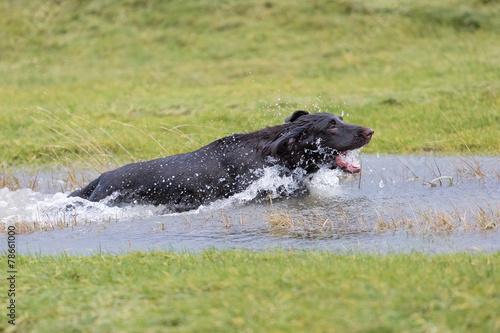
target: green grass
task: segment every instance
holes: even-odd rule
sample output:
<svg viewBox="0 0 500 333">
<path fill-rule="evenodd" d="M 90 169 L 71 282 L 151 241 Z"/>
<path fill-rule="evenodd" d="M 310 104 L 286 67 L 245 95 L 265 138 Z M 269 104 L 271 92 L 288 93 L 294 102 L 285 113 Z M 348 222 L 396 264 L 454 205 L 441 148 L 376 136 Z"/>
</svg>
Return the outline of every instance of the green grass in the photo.
<svg viewBox="0 0 500 333">
<path fill-rule="evenodd" d="M 105 166 L 110 161 L 120 163 L 189 151 L 231 132 L 244 132 L 280 123 L 294 109 L 321 110 L 349 114 L 348 121 L 373 127 L 377 132 L 365 153 L 418 153 L 433 151 L 442 154 L 459 154 L 467 151 L 454 126 L 475 154 L 499 154 L 498 124 L 500 120 L 500 49 L 498 44 L 500 5 L 499 1 L 370 1 L 320 0 L 312 2 L 275 0 L 221 1 L 136 1 L 36 1 L 18 0 L 1 2 L 0 11 L 7 13 L 0 21 L 0 28 L 7 36 L 1 39 L 0 86 L 1 95 L 0 152 L 4 165 L 15 166 L 58 164 L 86 164 L 86 149 Z M 68 128 L 96 141 L 103 150 L 92 150 L 92 144 L 71 132 Z M 41 108 L 47 110 L 61 122 L 57 124 Z M 178 125 L 183 134 L 166 130 Z"/>
<path fill-rule="evenodd" d="M 63 256 L 23 256 L 18 259 L 18 317 L 15 328 L 19 332 L 124 332 L 327 332 L 497 332 L 500 328 L 499 314 L 500 254 L 478 254 L 464 253 L 439 255 L 403 254 L 381 256 L 373 254 L 338 254 L 310 251 L 288 252 L 277 251 L 260 253 L 241 251 L 208 251 L 200 254 L 176 254 L 164 252 L 134 252 L 123 255 Z M 0 328 L 7 328 L 6 320 L 1 320 Z"/>
<path fill-rule="evenodd" d="M 371 143 L 363 151 L 367 153 L 424 153 L 454 154 L 471 153 L 499 155 L 498 125 L 500 121 L 500 2 L 495 0 L 396 1 L 386 0 L 364 1 L 309 1 L 261 0 L 231 1 L 203 0 L 195 1 L 95 0 L 41 1 L 15 0 L 1 2 L 0 37 L 0 156 L 3 173 L 15 167 L 65 166 L 103 169 L 127 162 L 189 151 L 232 132 L 245 132 L 280 123 L 295 109 L 349 114 L 346 121 L 369 126 L 377 130 Z M 24 332 L 86 331 L 187 332 L 213 331 L 222 332 L 316 331 L 359 332 L 499 332 L 499 254 L 395 255 L 382 256 L 365 254 L 342 255 L 314 252 L 275 252 L 253 253 L 234 251 L 197 254 L 135 253 L 120 255 L 19 257 L 17 326 L 8 326 L 5 316 L 0 322 L 0 330 Z"/>
</svg>

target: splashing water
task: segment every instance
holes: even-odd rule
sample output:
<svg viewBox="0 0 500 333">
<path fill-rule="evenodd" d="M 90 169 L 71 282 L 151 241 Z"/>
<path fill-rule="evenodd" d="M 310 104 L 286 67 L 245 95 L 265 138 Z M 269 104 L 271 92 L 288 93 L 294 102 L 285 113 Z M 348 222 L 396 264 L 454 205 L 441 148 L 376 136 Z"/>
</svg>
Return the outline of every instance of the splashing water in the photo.
<svg viewBox="0 0 500 333">
<path fill-rule="evenodd" d="M 307 178 L 304 169 L 297 169 L 291 174 L 287 175 L 283 175 L 283 168 L 279 166 L 274 166 L 265 168 L 261 177 L 251 184 L 247 189 L 228 198 L 215 201 L 209 205 L 200 207 L 196 212 L 200 212 L 207 209 L 216 210 L 224 209 L 236 205 L 242 205 L 262 196 L 262 194 L 266 194 L 266 198 L 276 199 L 281 196 L 287 196 L 292 195 L 297 191 L 301 189 L 301 185 L 296 179 L 306 179 L 306 186 L 309 191 L 319 196 L 328 197 L 336 195 L 339 189 L 339 177 L 342 173 L 339 169 L 332 170 L 324 168 L 320 169 L 314 176 Z"/>
<path fill-rule="evenodd" d="M 111 201 L 110 197 L 100 202 L 91 202 L 78 197 L 68 197 L 66 193 L 43 193 L 34 191 L 30 189 L 21 189 L 13 191 L 3 187 L 0 191 L 0 222 L 7 224 L 18 222 L 24 222 L 32 225 L 37 224 L 40 228 L 96 223 L 107 221 L 134 220 L 140 220 L 158 216 L 179 215 L 170 213 L 168 206 L 134 205 L 108 206 L 107 203 Z M 215 211 L 245 204 L 265 194 L 265 198 L 270 198 L 274 199 L 283 196 L 292 195 L 295 191 L 299 190 L 301 185 L 297 180 L 305 178 L 305 171 L 299 169 L 288 175 L 283 175 L 282 167 L 275 166 L 262 169 L 262 175 L 245 190 L 226 199 L 220 199 L 206 206 L 202 206 L 190 213 L 199 213 L 209 211 Z M 342 173 L 338 170 L 326 170 L 320 170 L 318 174 L 308 180 L 307 186 L 310 191 L 321 196 L 330 196 L 335 194 L 339 186 L 338 176 Z"/>
<path fill-rule="evenodd" d="M 338 169 L 330 169 L 322 168 L 316 173 L 312 176 L 308 184 L 308 188 L 311 194 L 316 196 L 330 198 L 339 195 L 340 191 L 340 178 L 343 172 Z"/>
<path fill-rule="evenodd" d="M 336 158 L 336 161 L 339 166 L 344 168 L 348 171 L 354 173 L 360 172 L 361 168 L 359 158 L 359 154 L 361 150 L 361 148 L 357 148 L 359 149 L 351 150 L 347 151 L 339 154 Z"/>
<path fill-rule="evenodd" d="M 106 205 L 105 202 L 92 202 L 76 197 L 67 197 L 67 194 L 59 192 L 54 194 L 49 194 L 37 192 L 30 189 L 21 189 L 13 191 L 3 187 L 0 191 L 0 222 L 7 224 L 18 222 L 24 222 L 30 224 L 37 224 L 41 227 L 52 227 L 66 225 L 74 225 L 88 223 L 95 223 L 112 220 L 133 219 L 138 219 L 157 215 L 161 212 L 162 208 L 151 206 L 141 206 L 111 207 Z"/>
</svg>

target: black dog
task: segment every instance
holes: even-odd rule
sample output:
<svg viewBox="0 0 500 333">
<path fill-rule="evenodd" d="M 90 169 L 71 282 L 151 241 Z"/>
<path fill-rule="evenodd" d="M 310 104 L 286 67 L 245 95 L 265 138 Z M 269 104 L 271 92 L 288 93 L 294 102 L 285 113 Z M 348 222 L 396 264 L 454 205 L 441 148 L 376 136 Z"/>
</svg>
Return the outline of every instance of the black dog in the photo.
<svg viewBox="0 0 500 333">
<path fill-rule="evenodd" d="M 285 120 L 285 124 L 266 128 L 252 133 L 231 135 L 218 140 L 193 152 L 171 156 L 150 161 L 129 164 L 112 171 L 105 172 L 85 187 L 69 194 L 93 201 L 99 201 L 113 194 L 110 200 L 110 204 L 129 203 L 137 203 L 164 204 L 174 211 L 186 211 L 245 190 L 253 182 L 262 176 L 264 168 L 278 166 L 283 174 L 293 175 L 303 191 L 307 192 L 304 182 L 306 175 L 316 172 L 320 167 L 337 168 L 353 173 L 359 172 L 360 168 L 345 159 L 345 155 L 348 151 L 362 147 L 369 142 L 374 132 L 371 128 L 344 123 L 342 117 L 327 113 L 310 114 L 305 111 L 296 111 Z"/>
</svg>

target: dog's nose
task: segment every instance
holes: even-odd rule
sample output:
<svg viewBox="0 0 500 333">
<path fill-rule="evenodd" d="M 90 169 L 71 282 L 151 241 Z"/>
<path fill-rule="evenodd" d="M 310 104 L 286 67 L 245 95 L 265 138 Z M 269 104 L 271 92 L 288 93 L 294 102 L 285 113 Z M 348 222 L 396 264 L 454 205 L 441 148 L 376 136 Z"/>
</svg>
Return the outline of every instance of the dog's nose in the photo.
<svg viewBox="0 0 500 333">
<path fill-rule="evenodd" d="M 366 127 L 365 127 L 363 131 L 363 135 L 368 138 L 372 136 L 374 132 L 374 130 L 370 128 Z"/>
</svg>

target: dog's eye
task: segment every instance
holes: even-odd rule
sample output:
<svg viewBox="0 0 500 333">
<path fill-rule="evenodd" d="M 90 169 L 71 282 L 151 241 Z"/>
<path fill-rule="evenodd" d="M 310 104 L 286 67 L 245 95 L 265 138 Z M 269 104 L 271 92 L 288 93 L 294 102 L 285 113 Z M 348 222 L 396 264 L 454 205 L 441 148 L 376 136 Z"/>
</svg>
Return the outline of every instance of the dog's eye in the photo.
<svg viewBox="0 0 500 333">
<path fill-rule="evenodd" d="M 338 130 L 337 123 L 335 120 L 333 120 L 330 122 L 330 126 L 328 130 L 331 131 L 336 131 Z"/>
</svg>

